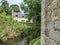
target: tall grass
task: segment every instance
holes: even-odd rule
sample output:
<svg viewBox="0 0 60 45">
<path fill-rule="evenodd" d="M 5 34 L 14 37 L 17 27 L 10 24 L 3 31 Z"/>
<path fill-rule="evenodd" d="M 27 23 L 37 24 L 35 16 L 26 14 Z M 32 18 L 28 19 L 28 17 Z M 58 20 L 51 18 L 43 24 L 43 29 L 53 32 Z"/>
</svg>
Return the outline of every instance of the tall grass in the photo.
<svg viewBox="0 0 60 45">
<path fill-rule="evenodd" d="M 3 13 L 1 14 L 0 15 L 0 39 L 4 41 L 5 41 L 9 38 L 12 38 L 19 35 L 23 32 L 24 35 L 27 36 L 31 33 L 28 32 L 32 32 L 29 30 L 40 30 L 40 27 L 35 25 L 34 26 L 32 25 L 27 24 L 23 24 L 13 20 L 11 16 L 7 16 Z"/>
</svg>

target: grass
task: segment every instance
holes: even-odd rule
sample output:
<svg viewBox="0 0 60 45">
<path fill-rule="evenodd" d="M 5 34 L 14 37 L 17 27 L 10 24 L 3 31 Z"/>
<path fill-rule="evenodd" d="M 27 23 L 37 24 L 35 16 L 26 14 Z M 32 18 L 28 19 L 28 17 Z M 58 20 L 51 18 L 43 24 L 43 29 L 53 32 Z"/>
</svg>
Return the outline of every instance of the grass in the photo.
<svg viewBox="0 0 60 45">
<path fill-rule="evenodd" d="M 38 45 L 42 44 L 40 42 L 40 39 L 37 44 Z"/>
<path fill-rule="evenodd" d="M 41 38 L 39 37 L 30 41 L 29 45 L 34 45 L 35 42 Z M 40 41 L 36 44 L 39 45 L 40 45 Z"/>
<path fill-rule="evenodd" d="M 9 38 L 11 38 L 15 37 L 19 35 L 23 32 L 23 34 L 26 36 L 30 34 L 28 33 L 32 32 L 29 30 L 40 30 L 40 27 L 33 25 L 35 26 L 32 26 L 28 24 L 23 24 L 13 20 L 11 17 L 12 16 L 7 16 L 3 14 L 0 14 L 0 39 L 4 41 L 5 41 Z"/>
<path fill-rule="evenodd" d="M 0 39 L 5 41 L 5 39 L 7 40 L 8 38 L 10 38 L 10 37 L 13 38 L 13 37 L 18 35 L 21 34 L 21 32 L 25 30 L 31 29 L 31 27 L 25 24 L 19 23 L 19 22 L 13 20 L 11 17 L 3 15 L 0 14 Z M 5 38 L 5 37 L 7 37 Z M 7 38 L 7 39 L 6 38 Z"/>
</svg>

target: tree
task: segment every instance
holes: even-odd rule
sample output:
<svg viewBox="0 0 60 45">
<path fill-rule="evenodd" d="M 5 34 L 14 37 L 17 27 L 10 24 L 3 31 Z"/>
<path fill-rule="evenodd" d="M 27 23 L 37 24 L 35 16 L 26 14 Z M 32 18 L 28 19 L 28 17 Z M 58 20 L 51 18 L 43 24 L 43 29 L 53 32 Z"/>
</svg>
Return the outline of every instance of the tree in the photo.
<svg viewBox="0 0 60 45">
<path fill-rule="evenodd" d="M 0 13 L 2 13 L 3 9 L 0 5 Z"/>
<path fill-rule="evenodd" d="M 39 0 L 24 0 L 23 6 L 21 3 L 21 9 L 25 10 L 25 14 L 27 11 L 28 14 L 27 15 L 30 20 L 32 17 L 40 18 L 38 19 L 40 22 L 41 15 L 40 17 L 41 13 L 41 1 Z M 26 5 L 27 5 L 27 6 L 26 7 Z"/>
<path fill-rule="evenodd" d="M 24 12 L 25 14 L 28 10 L 28 6 L 25 4 L 22 3 L 21 2 L 20 7 Z"/>
<path fill-rule="evenodd" d="M 0 6 L 4 9 L 2 11 L 6 13 L 6 16 L 9 12 L 9 4 L 7 0 L 3 0 L 1 1 L 2 5 Z"/>
<path fill-rule="evenodd" d="M 15 4 L 10 6 L 11 10 L 14 10 L 16 12 L 20 12 L 19 6 Z"/>
</svg>

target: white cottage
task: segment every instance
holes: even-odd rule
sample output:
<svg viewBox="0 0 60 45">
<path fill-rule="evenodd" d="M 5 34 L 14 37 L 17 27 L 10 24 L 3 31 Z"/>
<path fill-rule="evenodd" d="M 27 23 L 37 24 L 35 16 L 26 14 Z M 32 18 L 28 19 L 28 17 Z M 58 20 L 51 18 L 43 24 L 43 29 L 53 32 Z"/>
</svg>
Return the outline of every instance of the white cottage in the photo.
<svg viewBox="0 0 60 45">
<path fill-rule="evenodd" d="M 16 12 L 12 11 L 12 15 L 13 19 L 23 23 L 26 23 L 28 20 L 28 18 L 24 17 L 26 16 L 20 13 L 21 12 Z"/>
</svg>

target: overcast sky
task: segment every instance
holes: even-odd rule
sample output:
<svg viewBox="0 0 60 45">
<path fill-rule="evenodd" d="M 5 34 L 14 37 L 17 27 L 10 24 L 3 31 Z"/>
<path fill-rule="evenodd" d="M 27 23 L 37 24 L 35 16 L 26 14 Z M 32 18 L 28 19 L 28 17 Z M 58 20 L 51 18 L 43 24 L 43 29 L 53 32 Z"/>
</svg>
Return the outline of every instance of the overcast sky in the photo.
<svg viewBox="0 0 60 45">
<path fill-rule="evenodd" d="M 8 0 L 9 4 L 9 5 L 16 4 L 20 6 L 20 4 L 24 1 L 22 0 Z M 20 11 L 23 15 L 24 12 L 21 10 Z"/>
<path fill-rule="evenodd" d="M 22 4 L 23 0 L 8 0 L 8 1 L 10 5 L 15 4 L 21 5 L 20 4 L 21 2 Z"/>
<path fill-rule="evenodd" d="M 10 5 L 15 4 L 21 5 L 20 4 L 24 1 L 22 0 L 8 0 L 8 1 Z M 1 3 L 1 0 L 0 1 Z"/>
<path fill-rule="evenodd" d="M 8 0 L 9 4 L 9 5 L 16 4 L 20 6 L 20 4 L 24 1 L 22 0 Z M 21 13 L 25 13 L 21 10 L 20 9 Z M 1 6 L 1 3 L 0 4 Z M 1 0 L 0 1 L 1 2 Z"/>
</svg>

